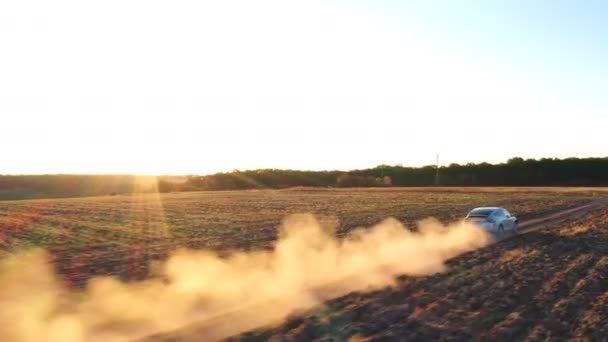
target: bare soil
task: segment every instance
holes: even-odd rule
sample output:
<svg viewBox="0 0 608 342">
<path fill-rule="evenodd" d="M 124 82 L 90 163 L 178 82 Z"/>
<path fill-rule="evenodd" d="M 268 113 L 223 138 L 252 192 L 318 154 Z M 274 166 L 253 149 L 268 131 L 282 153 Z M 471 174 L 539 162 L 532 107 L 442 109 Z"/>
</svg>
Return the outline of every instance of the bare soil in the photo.
<svg viewBox="0 0 608 342">
<path fill-rule="evenodd" d="M 367 340 L 371 341 L 398 340 L 555 340 L 573 339 L 605 340 L 608 335 L 608 207 L 595 206 L 580 216 L 565 218 L 563 223 L 548 223 L 542 228 L 450 260 L 448 272 L 420 278 L 401 277 L 395 287 L 369 293 L 355 293 L 327 302 L 324 306 L 307 313 L 293 317 L 280 326 L 251 332 L 227 340 L 234 341 L 288 340 L 292 341 Z"/>
<path fill-rule="evenodd" d="M 605 189 L 540 188 L 455 188 L 409 189 L 351 189 L 329 190 L 308 189 L 182 193 L 0 202 L 0 253 L 11 253 L 31 247 L 42 247 L 51 251 L 56 269 L 68 287 L 81 288 L 94 275 L 113 275 L 127 281 L 143 279 L 153 273 L 154 260 L 164 260 L 176 247 L 205 248 L 222 251 L 270 248 L 276 239 L 281 220 L 287 215 L 295 213 L 312 213 L 337 225 L 339 236 L 359 226 L 369 226 L 391 215 L 411 226 L 418 220 L 432 216 L 446 223 L 463 217 L 470 208 L 478 206 L 503 206 L 519 217 L 528 233 L 450 260 L 448 272 L 426 277 L 399 277 L 397 286 L 369 293 L 355 293 L 333 300 L 310 312 L 295 314 L 283 324 L 250 332 L 230 339 L 251 341 L 266 340 L 429 340 L 562 339 L 566 337 L 586 337 L 600 340 L 608 335 L 608 211 L 604 205 L 585 205 L 606 195 Z M 181 331 L 155 336 L 153 340 L 202 340 L 195 327 L 186 333 Z"/>
</svg>

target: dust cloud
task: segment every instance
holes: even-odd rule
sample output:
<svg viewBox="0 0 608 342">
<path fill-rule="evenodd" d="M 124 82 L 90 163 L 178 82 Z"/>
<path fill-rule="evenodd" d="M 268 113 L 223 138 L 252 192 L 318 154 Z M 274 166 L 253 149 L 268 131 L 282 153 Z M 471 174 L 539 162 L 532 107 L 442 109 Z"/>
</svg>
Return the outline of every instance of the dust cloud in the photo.
<svg viewBox="0 0 608 342">
<path fill-rule="evenodd" d="M 125 283 L 111 277 L 93 278 L 82 291 L 67 290 L 56 275 L 45 251 L 35 250 L 4 258 L 0 263 L 0 341 L 126 341 L 183 328 L 205 340 L 215 340 L 264 325 L 277 323 L 295 311 L 308 309 L 328 299 L 355 291 L 365 291 L 393 285 L 395 276 L 402 274 L 421 276 L 443 271 L 447 259 L 490 243 L 491 237 L 478 228 L 459 223 L 446 226 L 433 219 L 421 220 L 416 231 L 408 230 L 396 219 L 388 219 L 368 229 L 359 228 L 340 239 L 336 238 L 332 228 L 322 225 L 311 215 L 295 215 L 285 220 L 274 249 L 267 251 L 241 252 L 223 258 L 210 251 L 181 250 L 174 253 L 163 265 L 162 275 L 145 281 Z"/>
</svg>

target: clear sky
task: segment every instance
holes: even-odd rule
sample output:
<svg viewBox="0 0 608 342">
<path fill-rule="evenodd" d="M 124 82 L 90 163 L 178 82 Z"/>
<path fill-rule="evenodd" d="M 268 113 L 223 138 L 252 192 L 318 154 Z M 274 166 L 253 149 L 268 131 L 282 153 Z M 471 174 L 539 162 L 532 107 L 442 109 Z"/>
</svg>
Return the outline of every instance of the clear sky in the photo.
<svg viewBox="0 0 608 342">
<path fill-rule="evenodd" d="M 532 157 L 608 156 L 608 2 L 604 1 L 295 1 L 157 1 L 153 0 L 55 1 L 6 0 L 0 2 L 0 173 L 106 173 L 187 174 L 259 168 L 342 169 L 369 167 L 382 163 L 419 166 L 433 163 L 438 152 L 442 163 L 501 162 L 512 156 Z"/>
</svg>

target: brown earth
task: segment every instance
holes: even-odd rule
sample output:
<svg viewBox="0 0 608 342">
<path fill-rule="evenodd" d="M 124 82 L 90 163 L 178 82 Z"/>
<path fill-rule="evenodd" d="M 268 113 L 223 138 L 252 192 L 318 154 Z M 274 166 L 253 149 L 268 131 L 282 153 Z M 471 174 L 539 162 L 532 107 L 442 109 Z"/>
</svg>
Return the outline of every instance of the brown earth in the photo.
<svg viewBox="0 0 608 342">
<path fill-rule="evenodd" d="M 138 195 L 68 199 L 0 202 L 0 252 L 9 253 L 34 246 L 44 247 L 51 252 L 58 272 L 70 287 L 82 288 L 93 275 L 114 275 L 126 280 L 143 279 L 151 274 L 154 260 L 163 260 L 177 247 L 204 248 L 222 251 L 270 248 L 276 239 L 281 220 L 288 214 L 309 212 L 336 223 L 339 236 L 359 226 L 369 226 L 391 215 L 410 226 L 416 221 L 432 215 L 446 223 L 460 218 L 472 207 L 489 205 L 504 206 L 520 218 L 523 229 L 540 229 L 449 261 L 450 271 L 428 277 L 400 277 L 395 287 L 369 293 L 355 293 L 327 302 L 323 307 L 294 316 L 281 326 L 254 331 L 231 339 L 238 340 L 342 340 L 353 339 L 392 340 L 530 338 L 537 339 L 577 336 L 604 337 L 608 331 L 607 292 L 608 210 L 603 207 L 585 205 L 606 195 L 605 189 L 537 188 L 444 188 L 438 189 L 373 189 L 242 191 Z M 156 337 L 152 340 L 202 340 L 195 328 Z M 537 221 L 530 227 L 524 223 Z"/>
<path fill-rule="evenodd" d="M 568 338 L 578 339 L 605 340 L 608 335 L 608 209 L 604 201 L 557 219 L 565 222 L 544 221 L 545 227 L 529 226 L 530 232 L 450 260 L 448 272 L 422 278 L 400 277 L 397 286 L 369 293 L 355 293 L 327 302 L 324 306 L 302 315 L 294 316 L 280 326 L 248 333 L 227 340 L 233 341 L 290 340 L 296 341 L 427 340 L 560 340 Z"/>
<path fill-rule="evenodd" d="M 55 261 L 56 269 L 70 287 L 83 287 L 92 276 L 113 275 L 125 280 L 139 280 L 148 276 L 155 261 L 164 259 L 177 248 L 210 249 L 218 251 L 267 249 L 272 247 L 282 220 L 288 215 L 296 213 L 311 213 L 322 220 L 337 224 L 337 234 L 342 235 L 359 226 L 370 226 L 388 217 L 394 217 L 412 227 L 416 221 L 432 216 L 446 223 L 461 218 L 472 207 L 486 205 L 505 206 L 523 220 L 551 210 L 564 210 L 603 196 L 606 190 L 602 188 L 494 188 L 393 188 L 387 189 L 283 190 L 202 192 L 159 194 L 142 194 L 81 198 L 18 201 L 0 201 L 0 255 L 32 247 L 41 247 L 50 251 Z"/>
</svg>

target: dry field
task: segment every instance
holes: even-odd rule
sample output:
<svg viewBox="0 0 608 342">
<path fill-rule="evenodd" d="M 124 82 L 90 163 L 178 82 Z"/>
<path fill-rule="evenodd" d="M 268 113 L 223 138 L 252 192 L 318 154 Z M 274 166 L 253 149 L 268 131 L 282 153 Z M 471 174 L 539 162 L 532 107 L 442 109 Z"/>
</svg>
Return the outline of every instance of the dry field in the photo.
<svg viewBox="0 0 608 342">
<path fill-rule="evenodd" d="M 459 219 L 472 207 L 484 205 L 505 206 L 522 219 L 551 210 L 569 207 L 603 195 L 603 191 L 596 189 L 538 188 L 483 188 L 391 189 L 320 190 L 308 189 L 253 191 L 240 191 L 126 195 L 99 197 L 0 202 L 0 251 L 11 252 L 34 246 L 47 248 L 56 259 L 56 268 L 72 286 L 82 286 L 90 276 L 111 274 L 126 279 L 141 279 L 149 273 L 150 260 L 163 259 L 176 247 L 205 248 L 220 250 L 270 248 L 277 235 L 277 230 L 284 216 L 295 213 L 312 213 L 321 219 L 336 223 L 339 235 L 358 226 L 369 226 L 391 215 L 410 226 L 422 218 L 435 217 L 445 222 Z"/>
<path fill-rule="evenodd" d="M 370 226 L 391 215 L 411 227 L 420 219 L 434 217 L 446 223 L 459 219 L 471 208 L 477 206 L 504 206 L 522 220 L 573 207 L 607 195 L 604 189 L 570 188 L 500 188 L 360 189 L 322 190 L 302 188 L 289 190 L 202 192 L 0 202 L 0 250 L 6 254 L 33 247 L 42 247 L 51 252 L 55 268 L 67 287 L 81 289 L 92 276 L 113 275 L 128 281 L 143 279 L 154 273 L 154 260 L 163 260 L 175 249 L 181 247 L 213 249 L 219 251 L 270 249 L 277 238 L 278 226 L 286 215 L 297 213 L 312 213 L 322 220 L 337 225 L 338 236 L 360 226 Z M 282 326 L 246 334 L 236 339 L 261 340 L 276 337 L 298 340 L 395 339 L 400 336 L 422 339 L 518 338 L 529 337 L 540 339 L 565 335 L 599 337 L 608 334 L 607 290 L 608 210 L 601 209 L 557 226 L 552 226 L 450 260 L 449 272 L 427 277 L 400 277 L 396 287 L 369 293 L 354 293 L 331 301 L 322 307 L 300 316 L 295 316 Z M 179 339 L 180 333 L 167 337 Z"/>
<path fill-rule="evenodd" d="M 400 276 L 397 286 L 369 293 L 353 293 L 325 303 L 322 307 L 291 318 L 280 326 L 247 333 L 228 340 L 239 341 L 291 340 L 296 341 L 376 341 L 409 340 L 477 340 L 506 341 L 528 340 L 537 341 L 573 339 L 578 340 L 605 341 L 608 334 L 608 208 L 602 208 L 567 222 L 522 235 L 450 260 L 448 272 L 420 278 Z M 193 335 L 178 332 L 167 337 L 178 339 Z"/>
</svg>

